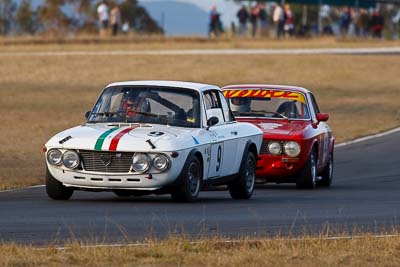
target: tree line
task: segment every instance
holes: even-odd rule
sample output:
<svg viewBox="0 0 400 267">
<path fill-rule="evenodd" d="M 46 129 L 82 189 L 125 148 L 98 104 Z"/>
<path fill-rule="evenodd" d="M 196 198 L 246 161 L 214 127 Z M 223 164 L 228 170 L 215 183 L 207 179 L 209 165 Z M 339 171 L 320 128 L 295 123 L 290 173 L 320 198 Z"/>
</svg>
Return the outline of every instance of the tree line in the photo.
<svg viewBox="0 0 400 267">
<path fill-rule="evenodd" d="M 45 0 L 41 6 L 37 7 L 33 7 L 31 1 L 24 0 L 18 5 L 16 0 L 0 0 L 0 35 L 21 34 L 28 34 L 32 35 L 44 33 L 50 33 L 59 34 L 83 32 L 90 33 L 94 33 L 98 31 L 98 22 L 96 9 L 99 0 Z M 121 15 L 123 20 L 129 23 L 131 28 L 140 33 L 163 33 L 163 29 L 150 16 L 144 8 L 138 5 L 137 0 L 125 0 L 120 2 Z M 110 6 L 115 5 L 115 2 L 111 2 Z"/>
</svg>

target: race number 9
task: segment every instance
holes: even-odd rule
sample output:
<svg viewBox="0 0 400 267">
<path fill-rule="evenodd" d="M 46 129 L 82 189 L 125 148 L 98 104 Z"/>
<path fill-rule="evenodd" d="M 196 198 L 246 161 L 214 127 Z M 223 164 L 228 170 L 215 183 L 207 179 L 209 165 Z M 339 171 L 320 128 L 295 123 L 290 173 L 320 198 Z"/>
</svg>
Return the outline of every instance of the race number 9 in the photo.
<svg viewBox="0 0 400 267">
<path fill-rule="evenodd" d="M 222 156 L 222 148 L 220 144 L 218 147 L 217 155 L 217 159 L 216 172 L 219 172 L 221 166 Z"/>
</svg>

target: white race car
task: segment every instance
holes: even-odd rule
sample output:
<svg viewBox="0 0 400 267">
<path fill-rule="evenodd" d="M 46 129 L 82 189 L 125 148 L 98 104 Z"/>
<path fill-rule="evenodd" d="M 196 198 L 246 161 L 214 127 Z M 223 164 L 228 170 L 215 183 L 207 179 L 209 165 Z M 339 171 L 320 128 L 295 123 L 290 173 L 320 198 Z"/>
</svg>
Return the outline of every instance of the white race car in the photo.
<svg viewBox="0 0 400 267">
<path fill-rule="evenodd" d="M 203 186 L 227 184 L 233 199 L 247 199 L 251 197 L 254 187 L 256 164 L 262 141 L 262 131 L 252 124 L 236 122 L 219 87 L 194 83 L 163 81 L 136 81 L 114 83 L 109 85 L 104 89 L 92 111 L 86 113 L 87 123 L 64 131 L 54 136 L 46 143 L 44 148 L 47 165 L 46 182 L 46 189 L 49 197 L 56 200 L 68 200 L 72 195 L 74 190 L 112 191 L 120 197 L 149 194 L 171 194 L 174 200 L 191 202 L 195 200 Z"/>
</svg>

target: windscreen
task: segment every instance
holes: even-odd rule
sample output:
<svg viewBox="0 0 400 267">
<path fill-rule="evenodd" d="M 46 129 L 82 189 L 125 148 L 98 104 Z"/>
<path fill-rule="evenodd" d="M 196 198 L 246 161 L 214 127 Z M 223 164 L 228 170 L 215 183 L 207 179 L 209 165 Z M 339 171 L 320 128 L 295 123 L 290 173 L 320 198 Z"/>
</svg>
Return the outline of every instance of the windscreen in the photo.
<svg viewBox="0 0 400 267">
<path fill-rule="evenodd" d="M 199 94 L 193 90 L 181 88 L 149 87 L 144 86 L 136 87 L 112 87 L 105 89 L 96 104 L 88 119 L 88 123 L 141 123 L 162 124 L 181 127 L 189 127 L 196 128 L 200 127 L 200 117 Z"/>
<path fill-rule="evenodd" d="M 225 90 L 224 94 L 228 101 L 233 114 L 237 117 L 262 117 L 269 118 L 292 119 L 310 119 L 310 115 L 305 96 L 301 93 L 288 91 L 255 89 L 241 89 L 239 90 Z"/>
</svg>

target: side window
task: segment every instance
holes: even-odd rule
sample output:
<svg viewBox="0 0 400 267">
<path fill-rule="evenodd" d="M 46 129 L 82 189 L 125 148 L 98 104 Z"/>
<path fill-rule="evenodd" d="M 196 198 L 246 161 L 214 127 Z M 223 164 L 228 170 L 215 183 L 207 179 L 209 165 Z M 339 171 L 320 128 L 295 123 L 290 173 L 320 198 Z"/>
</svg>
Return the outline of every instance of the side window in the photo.
<svg viewBox="0 0 400 267">
<path fill-rule="evenodd" d="M 204 102 L 206 110 L 207 118 L 208 119 L 212 117 L 216 117 L 218 118 L 220 123 L 222 123 L 225 121 L 223 111 L 220 100 L 218 96 L 218 91 L 209 91 L 204 93 Z"/>
<path fill-rule="evenodd" d="M 320 111 L 315 99 L 313 95 L 313 94 L 310 93 L 311 100 L 315 113 L 315 115 L 319 113 L 320 113 Z"/>
<path fill-rule="evenodd" d="M 235 121 L 234 117 L 229 107 L 225 97 L 224 96 L 221 92 L 219 92 L 219 96 L 223 112 L 224 116 L 226 122 Z"/>
</svg>

